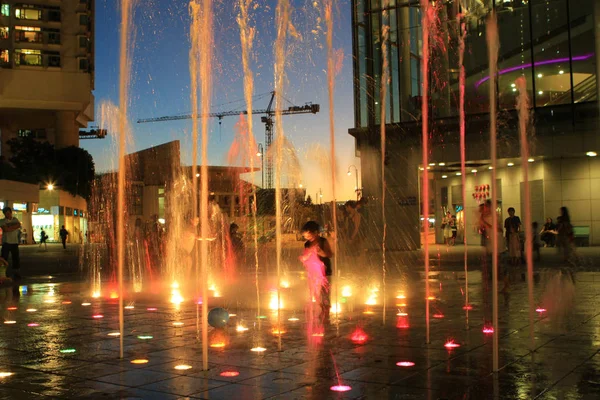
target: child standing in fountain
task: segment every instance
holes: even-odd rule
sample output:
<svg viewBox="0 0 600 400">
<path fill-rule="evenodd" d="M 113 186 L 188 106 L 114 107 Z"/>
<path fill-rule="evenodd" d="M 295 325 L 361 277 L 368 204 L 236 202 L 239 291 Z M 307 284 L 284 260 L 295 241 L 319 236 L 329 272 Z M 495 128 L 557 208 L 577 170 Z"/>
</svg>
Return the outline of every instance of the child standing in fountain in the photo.
<svg viewBox="0 0 600 400">
<path fill-rule="evenodd" d="M 320 320 L 328 324 L 331 305 L 330 300 L 330 288 L 332 272 L 331 263 L 331 259 L 333 252 L 327 239 L 320 236 L 320 227 L 318 223 L 314 221 L 309 221 L 303 226 L 302 231 L 303 236 L 306 240 L 304 247 L 304 251 L 300 259 L 307 270 L 311 297 L 317 298 L 321 309 Z"/>
</svg>

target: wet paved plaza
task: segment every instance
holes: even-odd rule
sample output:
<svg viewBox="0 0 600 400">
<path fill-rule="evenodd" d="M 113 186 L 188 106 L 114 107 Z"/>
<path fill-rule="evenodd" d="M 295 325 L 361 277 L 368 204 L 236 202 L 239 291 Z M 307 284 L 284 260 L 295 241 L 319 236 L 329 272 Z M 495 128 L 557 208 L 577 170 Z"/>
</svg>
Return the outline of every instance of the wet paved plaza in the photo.
<svg viewBox="0 0 600 400">
<path fill-rule="evenodd" d="M 119 360 L 118 299 L 111 299 L 109 290 L 103 298 L 90 298 L 85 285 L 65 279 L 54 283 L 48 278 L 31 279 L 20 286 L 0 288 L 0 399 L 70 398 L 85 399 L 123 398 L 160 399 L 192 398 L 207 399 L 316 399 L 355 398 L 380 399 L 599 399 L 600 392 L 600 273 L 582 272 L 577 274 L 574 289 L 565 278 L 559 284 L 551 278 L 558 272 L 553 271 L 543 275 L 535 288 L 535 353 L 530 353 L 527 285 L 517 277 L 508 294 L 500 296 L 500 373 L 492 374 L 492 335 L 482 331 L 491 316 L 489 284 L 479 271 L 470 273 L 470 304 L 468 329 L 460 274 L 445 273 L 432 280 L 431 323 L 431 344 L 425 344 L 424 283 L 417 278 L 403 282 L 406 292 L 395 291 L 403 284 L 392 280 L 387 284 L 389 297 L 386 324 L 382 323 L 381 305 L 366 306 L 357 293 L 344 299 L 340 294 L 342 311 L 339 323 L 326 327 L 323 336 L 312 336 L 307 327 L 307 315 L 301 306 L 282 310 L 282 350 L 278 351 L 278 338 L 272 332 L 276 322 L 272 311 L 267 310 L 259 328 L 254 307 L 223 298 L 210 299 L 214 305 L 224 305 L 233 316 L 224 330 L 209 329 L 209 370 L 202 372 L 202 345 L 197 339 L 196 305 L 189 301 L 176 308 L 166 295 L 147 295 L 125 305 L 124 360 Z M 347 392 L 332 392 L 329 387 L 337 384 L 351 386 Z M 351 339 L 359 326 L 367 336 L 365 341 Z M 453 341 L 461 347 L 446 349 L 444 344 Z M 239 323 L 250 329 L 241 333 L 235 329 Z M 250 351 L 258 344 L 267 349 L 263 352 Z"/>
</svg>

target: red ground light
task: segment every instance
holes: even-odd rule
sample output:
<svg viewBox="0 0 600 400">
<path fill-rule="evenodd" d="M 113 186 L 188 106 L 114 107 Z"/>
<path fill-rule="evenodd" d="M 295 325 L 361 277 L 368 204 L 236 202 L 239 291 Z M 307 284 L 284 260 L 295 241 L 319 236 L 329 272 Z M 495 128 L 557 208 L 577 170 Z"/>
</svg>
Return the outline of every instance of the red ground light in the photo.
<svg viewBox="0 0 600 400">
<path fill-rule="evenodd" d="M 451 349 L 460 347 L 460 344 L 454 342 L 454 340 L 450 340 L 446 342 L 444 346 L 445 347 L 448 349 Z"/>
<path fill-rule="evenodd" d="M 397 366 L 404 367 L 411 367 L 415 365 L 415 363 L 410 361 L 403 361 L 396 363 Z"/>
<path fill-rule="evenodd" d="M 494 329 L 493 326 L 484 326 L 483 329 L 483 333 L 488 334 L 492 334 L 494 333 Z"/>
<path fill-rule="evenodd" d="M 351 336 L 351 340 L 355 343 L 362 344 L 366 342 L 368 338 L 367 334 L 359 327 L 357 327 Z"/>
<path fill-rule="evenodd" d="M 220 376 L 225 377 L 235 377 L 239 375 L 239 372 L 237 371 L 224 371 L 220 373 Z"/>
</svg>

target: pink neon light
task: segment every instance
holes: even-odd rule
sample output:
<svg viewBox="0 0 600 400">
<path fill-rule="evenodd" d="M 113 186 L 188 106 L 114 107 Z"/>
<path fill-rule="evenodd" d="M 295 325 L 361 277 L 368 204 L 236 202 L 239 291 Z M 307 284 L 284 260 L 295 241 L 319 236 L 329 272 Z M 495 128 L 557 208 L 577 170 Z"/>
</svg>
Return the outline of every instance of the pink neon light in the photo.
<svg viewBox="0 0 600 400">
<path fill-rule="evenodd" d="M 454 342 L 454 340 L 449 340 L 451 341 L 446 342 L 444 346 L 448 349 L 451 349 L 460 347 L 460 344 Z"/>
<path fill-rule="evenodd" d="M 570 61 L 568 57 L 563 58 L 559 58 L 548 60 L 539 61 L 532 64 L 534 67 L 544 65 L 548 65 L 561 63 Z M 502 75 L 507 73 L 516 71 L 522 69 L 531 68 L 532 63 L 529 63 L 521 65 L 507 68 L 498 71 L 498 75 Z M 572 57 L 572 61 L 583 61 L 588 59 L 595 55 L 594 53 L 590 53 L 584 55 Z M 489 76 L 486 76 L 475 83 L 475 88 L 478 89 L 480 85 L 489 80 Z"/>
</svg>

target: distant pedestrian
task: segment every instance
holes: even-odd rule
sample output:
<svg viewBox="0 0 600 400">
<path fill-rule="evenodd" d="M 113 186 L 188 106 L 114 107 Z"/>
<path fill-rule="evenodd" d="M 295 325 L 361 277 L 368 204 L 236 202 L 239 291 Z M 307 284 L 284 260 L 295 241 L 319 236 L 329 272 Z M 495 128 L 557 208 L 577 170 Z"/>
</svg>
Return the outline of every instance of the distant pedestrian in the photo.
<svg viewBox="0 0 600 400">
<path fill-rule="evenodd" d="M 521 258 L 521 245 L 520 238 L 521 222 L 519 217 L 515 215 L 515 209 L 511 206 L 508 210 L 509 217 L 505 219 L 504 226 L 506 233 L 506 238 L 507 246 L 509 250 L 509 254 L 511 259 L 511 263 L 515 265 L 519 263 Z"/>
<path fill-rule="evenodd" d="M 69 232 L 66 230 L 64 225 L 60 228 L 59 235 L 61 239 L 63 245 L 63 249 L 66 249 L 66 245 L 67 237 L 69 236 Z"/>
<path fill-rule="evenodd" d="M 27 232 L 26 228 L 23 228 L 21 231 L 20 243 L 23 245 L 27 244 Z"/>
<path fill-rule="evenodd" d="M 556 224 L 554 224 L 552 218 L 548 217 L 541 231 L 540 230 L 541 239 L 544 243 L 544 247 L 554 247 L 556 240 Z"/>
<path fill-rule="evenodd" d="M 570 216 L 567 207 L 561 207 L 560 210 L 561 215 L 557 219 L 557 225 L 556 229 L 557 235 L 557 246 L 563 249 L 564 261 L 571 262 L 575 247 L 574 240 L 574 232 L 572 224 L 571 226 Z"/>
<path fill-rule="evenodd" d="M 448 211 L 442 221 L 441 227 L 443 231 L 444 243 L 449 246 L 451 245 L 452 241 L 452 222 L 453 222 L 451 213 L 452 212 Z"/>
<path fill-rule="evenodd" d="M 452 235 L 451 241 L 452 239 L 452 245 L 454 246 L 456 241 L 458 230 L 458 225 L 457 218 L 454 214 L 452 217 L 451 227 Z"/>
<path fill-rule="evenodd" d="M 12 258 L 13 279 L 17 280 L 21 278 L 20 273 L 19 275 L 20 270 L 19 241 L 18 237 L 21 224 L 17 218 L 13 218 L 12 208 L 8 207 L 4 207 L 2 210 L 5 218 L 0 219 L 0 227 L 2 230 L 2 243 L 1 256 L 4 260 L 8 261 L 10 254 Z"/>
<path fill-rule="evenodd" d="M 48 237 L 44 229 L 42 229 L 40 235 L 40 243 L 39 248 L 43 247 L 41 246 L 43 245 L 45 250 L 47 251 L 47 241 Z"/>
</svg>

